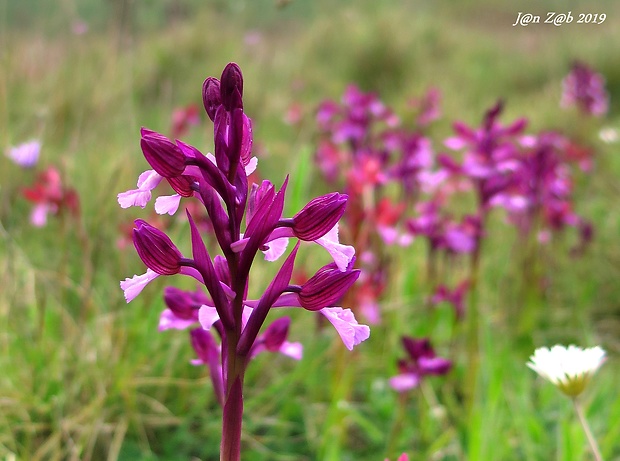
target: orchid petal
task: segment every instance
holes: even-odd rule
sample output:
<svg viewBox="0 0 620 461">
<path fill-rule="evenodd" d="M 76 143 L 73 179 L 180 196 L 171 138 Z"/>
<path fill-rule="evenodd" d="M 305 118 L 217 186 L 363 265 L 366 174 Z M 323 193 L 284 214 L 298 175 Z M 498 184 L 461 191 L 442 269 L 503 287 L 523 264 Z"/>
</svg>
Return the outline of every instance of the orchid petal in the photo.
<svg viewBox="0 0 620 461">
<path fill-rule="evenodd" d="M 324 247 L 332 257 L 337 266 L 341 271 L 345 271 L 349 265 L 355 254 L 355 248 L 351 246 L 340 244 L 338 237 L 338 223 L 329 232 L 319 239 L 315 240 L 316 243 Z"/>
<path fill-rule="evenodd" d="M 188 328 L 196 324 L 196 319 L 183 319 L 176 316 L 173 311 L 169 309 L 165 309 L 161 314 L 160 317 L 158 329 L 160 331 L 171 329 L 183 330 Z"/>
<path fill-rule="evenodd" d="M 347 349 L 352 350 L 354 346 L 369 338 L 370 334 L 370 329 L 367 325 L 359 325 L 353 313 L 350 309 L 343 309 L 340 307 L 327 307 L 329 308 L 324 308 L 319 311 L 329 320 L 336 329 Z"/>
<path fill-rule="evenodd" d="M 135 275 L 131 278 L 127 278 L 123 281 L 120 282 L 120 287 L 124 292 L 124 296 L 128 304 L 131 301 L 137 296 L 138 296 L 147 284 L 159 277 L 159 274 L 150 269 L 147 269 L 146 273 L 141 275 Z"/>
<path fill-rule="evenodd" d="M 161 196 L 156 199 L 155 204 L 155 212 L 161 215 L 165 214 L 174 215 L 178 209 L 180 203 L 181 197 L 178 193 L 170 196 Z"/>
</svg>

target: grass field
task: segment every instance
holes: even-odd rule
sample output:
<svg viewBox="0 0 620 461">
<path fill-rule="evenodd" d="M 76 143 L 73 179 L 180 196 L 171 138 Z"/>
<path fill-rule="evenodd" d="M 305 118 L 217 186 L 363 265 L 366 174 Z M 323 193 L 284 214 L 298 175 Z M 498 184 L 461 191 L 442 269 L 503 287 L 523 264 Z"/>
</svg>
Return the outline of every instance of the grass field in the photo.
<svg viewBox="0 0 620 461">
<path fill-rule="evenodd" d="M 426 242 L 421 238 L 405 249 L 387 247 L 392 269 L 381 303 L 382 323 L 371 327 L 371 337 L 348 354 L 332 329 L 320 329 L 310 313 L 293 310 L 290 340 L 304 344 L 302 361 L 264 353 L 250 365 L 246 379 L 242 460 L 393 460 L 406 451 L 412 460 L 593 460 L 570 401 L 525 366 L 535 348 L 559 343 L 604 347 L 609 357 L 583 396 L 586 413 L 605 460 L 620 460 L 620 398 L 618 391 L 620 339 L 620 206 L 620 143 L 604 143 L 598 136 L 602 128 L 620 129 L 620 68 L 615 43 L 620 43 L 620 3 L 563 1 L 381 1 L 187 1 L 138 2 L 97 0 L 52 2 L 0 0 L 0 146 L 4 149 L 36 137 L 43 144 L 36 169 L 22 169 L 2 155 L 0 163 L 0 460 L 218 460 L 221 412 L 213 394 L 206 368 L 189 365 L 194 355 L 186 332 L 157 332 L 164 285 L 193 289 L 192 283 L 177 277 L 157 280 L 127 305 L 118 281 L 145 270 L 132 245 L 120 248 L 123 228 L 139 217 L 150 219 L 152 209 L 120 209 L 116 194 L 134 187 L 138 174 L 148 168 L 140 150 L 140 126 L 169 134 L 171 111 L 191 103 L 201 105 L 201 84 L 208 75 L 218 76 L 227 61 L 236 61 L 245 72 L 244 110 L 254 121 L 254 144 L 261 175 L 279 186 L 287 173 L 291 178 L 285 211 L 289 217 L 315 196 L 331 191 L 312 160 L 319 137 L 314 115 L 322 99 L 338 100 L 350 82 L 376 93 L 404 119 L 412 116 L 408 101 L 433 85 L 442 91 L 442 117 L 427 132 L 437 151 L 457 120 L 477 127 L 485 111 L 500 98 L 506 103 L 503 124 L 526 116 L 529 132 L 557 129 L 595 150 L 591 172 L 575 174 L 575 211 L 593 223 L 594 239 L 578 257 L 569 253 L 578 238 L 570 228 L 538 253 L 537 274 L 544 288 L 528 285 L 518 231 L 507 225 L 501 209 L 490 213 L 476 289 L 480 369 L 472 410 L 464 411 L 463 388 L 469 365 L 464 330 L 447 305 L 427 309 Z M 429 378 L 408 394 L 398 394 L 387 384 L 404 352 L 399 342 L 402 335 L 430 337 L 439 355 L 455 361 L 449 375 Z M 561 82 L 577 58 L 604 75 L 611 103 L 607 115 L 598 119 L 560 108 Z M 34 227 L 29 219 L 32 206 L 21 193 L 49 165 L 57 167 L 64 184 L 78 191 L 81 213 L 50 216 L 45 227 Z M 604 24 L 581 24 L 512 26 L 519 12 L 569 11 L 607 14 Z M 202 122 L 182 138 L 206 152 L 213 148 L 212 123 L 202 114 Z M 187 251 L 189 230 L 185 221 L 165 216 L 170 237 Z M 300 257 L 311 273 L 325 261 L 320 252 L 303 249 Z M 268 283 L 274 267 L 260 260 L 254 270 L 259 287 Z M 302 109 L 300 123 L 289 125 L 283 119 L 294 102 Z"/>
</svg>

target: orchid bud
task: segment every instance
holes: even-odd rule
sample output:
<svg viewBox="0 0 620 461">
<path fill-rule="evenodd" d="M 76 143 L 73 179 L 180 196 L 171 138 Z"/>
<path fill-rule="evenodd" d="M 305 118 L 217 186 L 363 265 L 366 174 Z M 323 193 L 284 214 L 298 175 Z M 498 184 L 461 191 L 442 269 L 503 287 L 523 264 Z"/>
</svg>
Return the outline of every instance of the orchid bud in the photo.
<svg viewBox="0 0 620 461">
<path fill-rule="evenodd" d="M 218 346 L 210 332 L 202 328 L 195 328 L 190 331 L 190 338 L 191 344 L 199 360 L 206 364 L 208 364 L 213 353 L 218 351 Z"/>
<path fill-rule="evenodd" d="M 137 228 L 133 228 L 133 239 L 134 245 L 140 257 L 146 266 L 155 272 L 161 275 L 172 275 L 176 274 L 180 271 L 182 255 L 178 249 L 166 234 L 142 220 L 139 219 L 135 221 Z"/>
<path fill-rule="evenodd" d="M 298 294 L 301 306 L 308 310 L 315 311 L 319 310 L 325 307 L 331 306 L 339 300 L 359 277 L 361 270 L 356 270 L 340 271 L 334 262 L 322 268 L 302 286 Z"/>
<path fill-rule="evenodd" d="M 202 95 L 203 99 L 203 103 L 207 114 L 212 121 L 214 121 L 215 117 L 218 107 L 222 104 L 220 92 L 220 81 L 213 77 L 209 77 L 204 81 Z"/>
<path fill-rule="evenodd" d="M 242 94 L 243 96 L 243 78 L 241 70 L 236 63 L 229 63 L 225 68 L 222 73 L 220 84 L 220 92 L 222 104 L 227 111 L 230 112 L 237 108 L 243 109 Z"/>
<path fill-rule="evenodd" d="M 293 223 L 292 228 L 295 236 L 302 240 L 309 241 L 314 241 L 322 237 L 333 228 L 342 216 L 346 207 L 348 195 L 335 192 L 311 200 L 303 209 L 292 218 Z"/>
<path fill-rule="evenodd" d="M 141 147 L 144 155 L 147 161 L 157 173 L 166 178 L 175 177 L 183 173 L 185 169 L 185 156 L 177 145 L 161 134 L 143 128 L 141 131 L 142 136 L 141 141 Z"/>
<path fill-rule="evenodd" d="M 253 141 L 252 128 L 252 123 L 250 118 L 243 114 L 243 133 L 240 150 L 240 154 L 242 163 L 244 167 L 248 165 L 250 161 L 252 152 Z"/>
<path fill-rule="evenodd" d="M 265 347 L 268 351 L 275 352 L 279 351 L 283 343 L 287 340 L 290 322 L 290 317 L 282 317 L 272 322 L 262 335 Z"/>
<path fill-rule="evenodd" d="M 164 291 L 164 301 L 166 305 L 178 318 L 187 320 L 195 317 L 198 309 L 202 303 L 198 302 L 195 298 L 192 293 L 180 289 L 172 286 L 167 286 Z"/>
</svg>

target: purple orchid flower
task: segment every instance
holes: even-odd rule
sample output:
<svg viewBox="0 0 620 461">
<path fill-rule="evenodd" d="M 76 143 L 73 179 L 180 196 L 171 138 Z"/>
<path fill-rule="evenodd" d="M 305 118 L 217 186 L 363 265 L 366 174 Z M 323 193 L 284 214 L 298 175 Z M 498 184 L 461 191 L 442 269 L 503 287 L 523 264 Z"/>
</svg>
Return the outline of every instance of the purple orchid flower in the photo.
<svg viewBox="0 0 620 461">
<path fill-rule="evenodd" d="M 186 294 L 169 288 L 165 295 L 167 307 L 160 320 L 160 329 L 185 328 L 198 321 L 202 328 L 191 330 L 191 339 L 199 361 L 208 366 L 217 398 L 223 405 L 221 460 L 239 460 L 245 371 L 251 359 L 261 351 L 278 351 L 297 359 L 301 358 L 301 345 L 287 342 L 289 320 L 280 318 L 264 329 L 270 309 L 278 307 L 300 307 L 321 313 L 332 323 L 347 348 L 351 349 L 369 337 L 369 327 L 358 324 L 350 310 L 335 305 L 360 274 L 352 268 L 355 250 L 338 242 L 338 221 L 344 212 L 348 196 L 336 193 L 314 199 L 292 218 L 282 217 L 288 177 L 279 189 L 268 180 L 259 185 L 249 185 L 247 176 L 256 166 L 256 159 L 252 157 L 252 123 L 243 110 L 243 78 L 239 67 L 231 62 L 225 68 L 220 79 L 208 78 L 203 85 L 203 102 L 207 114 L 214 124 L 214 154 L 203 155 L 198 149 L 179 140 L 173 141 L 156 132 L 143 128 L 141 132 L 141 149 L 153 171 L 141 174 L 137 189 L 118 195 L 121 207 L 145 206 L 157 184 L 164 178 L 177 193 L 177 197 L 160 202 L 159 212 L 175 212 L 181 197 L 197 199 L 206 209 L 221 254 L 211 257 L 190 211 L 186 210 L 191 236 L 191 255 L 183 255 L 166 234 L 142 220 L 136 220 L 132 238 L 138 254 L 147 267 L 147 273 L 120 282 L 127 301 L 132 301 L 154 278 L 179 274 L 191 276 L 205 287 L 207 294 Z M 301 285 L 291 285 L 290 280 L 300 242 L 296 244 L 263 294 L 257 300 L 248 299 L 250 270 L 260 250 L 271 262 L 283 255 L 289 238 L 315 243 L 325 248 L 334 260 Z M 219 347 L 211 329 L 215 330 L 221 341 Z"/>
<path fill-rule="evenodd" d="M 596 116 L 601 116 L 607 113 L 609 106 L 609 97 L 605 89 L 605 80 L 603 76 L 597 73 L 584 63 L 580 62 L 575 62 L 571 70 L 562 82 L 562 93 L 560 105 L 564 108 L 576 105 L 584 114 Z"/>
<path fill-rule="evenodd" d="M 586 237 L 582 242 L 587 242 L 589 224 L 573 211 L 573 188 L 571 171 L 566 161 L 571 152 L 573 145 L 569 139 L 557 132 L 544 132 L 529 138 L 524 150 L 519 167 L 515 172 L 512 187 L 494 198 L 493 203 L 502 205 L 508 213 L 509 221 L 518 227 L 524 235 L 528 235 L 534 228 L 539 227 L 539 242 L 546 243 L 550 236 L 550 232 L 558 232 L 568 226 L 577 228 Z"/>
<path fill-rule="evenodd" d="M 469 178 L 475 185 L 481 210 L 486 211 L 495 196 L 511 186 L 513 172 L 519 167 L 519 139 L 527 124 L 526 119 L 522 118 L 507 126 L 503 126 L 497 121 L 503 110 L 503 103 L 500 101 L 486 112 L 481 128 L 475 129 L 471 128 L 461 122 L 456 122 L 453 127 L 457 135 L 446 139 L 443 143 L 452 150 L 464 150 L 463 163 L 452 169 Z"/>
<path fill-rule="evenodd" d="M 447 285 L 442 284 L 437 287 L 435 292 L 431 298 L 431 303 L 435 305 L 446 302 L 453 306 L 457 319 L 459 320 L 463 318 L 465 313 L 465 297 L 468 291 L 470 283 L 467 279 L 458 284 L 455 288 L 451 289 L 446 286 Z"/>
<path fill-rule="evenodd" d="M 408 219 L 407 224 L 410 232 L 416 236 L 423 236 L 427 238 L 431 253 L 441 249 L 456 254 L 469 254 L 475 251 L 482 234 L 481 226 L 478 218 L 470 215 L 465 215 L 460 222 L 454 220 L 441 209 L 442 200 L 438 195 L 428 201 L 419 203 L 417 207 L 418 216 Z"/>
<path fill-rule="evenodd" d="M 452 364 L 450 360 L 439 357 L 437 357 L 428 338 L 417 339 L 410 337 L 402 337 L 403 346 L 408 355 L 406 359 L 399 360 L 398 364 L 399 374 L 391 378 L 389 382 L 391 387 L 398 392 L 404 392 L 417 387 L 425 376 L 432 375 L 444 375 L 450 371 Z"/>
</svg>

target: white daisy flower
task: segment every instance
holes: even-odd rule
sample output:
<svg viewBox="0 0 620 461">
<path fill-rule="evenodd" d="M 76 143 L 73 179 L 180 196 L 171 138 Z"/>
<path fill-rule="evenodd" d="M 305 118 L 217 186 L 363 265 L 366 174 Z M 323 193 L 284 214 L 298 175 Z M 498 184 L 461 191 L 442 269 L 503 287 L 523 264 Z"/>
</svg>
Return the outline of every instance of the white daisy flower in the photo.
<svg viewBox="0 0 620 461">
<path fill-rule="evenodd" d="M 591 377 L 605 361 L 605 351 L 599 346 L 584 349 L 570 344 L 569 348 L 559 345 L 555 345 L 550 349 L 545 347 L 536 349 L 527 366 L 554 384 L 567 395 L 574 398 L 583 392 Z"/>
</svg>

